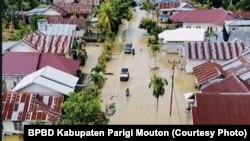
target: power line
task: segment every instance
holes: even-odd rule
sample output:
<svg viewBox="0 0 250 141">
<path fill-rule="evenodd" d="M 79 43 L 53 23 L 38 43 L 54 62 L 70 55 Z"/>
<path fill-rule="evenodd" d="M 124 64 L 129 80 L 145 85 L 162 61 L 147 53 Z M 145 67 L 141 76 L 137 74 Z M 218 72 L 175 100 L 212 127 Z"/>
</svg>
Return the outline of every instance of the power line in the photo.
<svg viewBox="0 0 250 141">
<path fill-rule="evenodd" d="M 181 61 L 177 61 L 173 60 L 175 61 L 168 61 L 168 64 L 169 62 L 172 66 L 173 76 L 172 74 L 172 79 L 171 92 L 170 105 L 170 110 L 169 114 L 171 117 L 172 107 L 172 101 L 173 97 L 174 83 L 175 70 L 175 66 L 179 64 L 180 62 Z"/>
</svg>

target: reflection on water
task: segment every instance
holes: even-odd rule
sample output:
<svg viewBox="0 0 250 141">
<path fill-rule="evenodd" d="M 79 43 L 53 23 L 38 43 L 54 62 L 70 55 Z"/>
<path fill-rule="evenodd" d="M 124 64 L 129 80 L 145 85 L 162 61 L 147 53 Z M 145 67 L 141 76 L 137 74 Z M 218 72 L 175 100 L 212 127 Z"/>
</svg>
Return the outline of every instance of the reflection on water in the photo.
<svg viewBox="0 0 250 141">
<path fill-rule="evenodd" d="M 138 28 L 140 20 L 141 18 L 146 16 L 146 12 L 142 11 L 137 8 L 136 11 L 136 18 L 131 21 L 126 31 L 127 37 L 127 41 L 132 41 L 135 49 L 135 56 L 126 54 L 126 55 L 119 51 L 117 45 L 113 52 L 114 59 L 107 64 L 107 72 L 111 72 L 115 75 L 106 75 L 107 80 L 103 88 L 101 97 L 104 105 L 114 103 L 116 104 L 116 112 L 110 119 L 110 124 L 190 124 L 190 120 L 185 111 L 187 104 L 184 98 L 183 94 L 187 92 L 194 91 L 194 80 L 193 76 L 189 76 L 184 72 L 180 71 L 176 66 L 175 75 L 175 84 L 172 114 L 173 115 L 169 116 L 170 102 L 171 77 L 172 73 L 171 66 L 168 62 L 168 60 L 177 60 L 179 59 L 177 55 L 170 55 L 163 52 L 157 54 L 157 65 L 160 69 L 156 73 L 167 79 L 169 84 L 166 88 L 164 96 L 159 98 L 158 117 L 156 111 L 156 99 L 152 94 L 152 90 L 149 89 L 149 84 L 151 77 L 154 72 L 150 70 L 154 65 L 154 58 L 150 57 L 149 47 L 147 47 L 147 37 L 142 35 L 146 34 L 146 31 Z M 120 82 L 119 75 L 121 67 L 125 67 L 129 68 L 130 78 L 128 82 Z M 126 88 L 130 89 L 131 96 L 126 98 L 125 92 Z"/>
</svg>

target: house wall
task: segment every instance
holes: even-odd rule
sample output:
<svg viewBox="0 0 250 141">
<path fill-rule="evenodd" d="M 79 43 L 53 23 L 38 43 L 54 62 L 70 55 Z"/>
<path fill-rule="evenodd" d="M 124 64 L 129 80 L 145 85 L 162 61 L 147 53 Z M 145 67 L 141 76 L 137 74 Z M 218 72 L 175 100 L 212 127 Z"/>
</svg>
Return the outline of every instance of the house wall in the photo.
<svg viewBox="0 0 250 141">
<path fill-rule="evenodd" d="M 13 121 L 3 121 L 3 132 L 11 133 L 14 134 L 12 133 L 17 134 L 22 134 L 23 132 L 24 131 L 15 130 Z M 23 129 L 24 129 L 24 125 L 28 125 L 31 123 L 29 122 L 22 122 Z"/>
<path fill-rule="evenodd" d="M 21 43 L 15 46 L 10 49 L 10 52 L 36 52 L 38 51 L 28 45 L 22 42 Z"/>
<path fill-rule="evenodd" d="M 183 23 L 183 28 L 202 28 L 206 30 L 209 28 L 207 27 L 212 27 L 212 30 L 216 32 L 218 32 L 222 31 L 223 27 L 224 26 L 219 26 L 214 24 L 206 23 Z"/>
<path fill-rule="evenodd" d="M 208 61 L 210 60 L 202 59 L 204 60 L 192 59 L 187 59 L 186 62 L 186 67 L 185 68 L 187 73 L 193 73 L 193 68 L 197 66 L 207 62 Z M 216 63 L 221 64 L 225 63 L 227 60 L 214 60 Z"/>
<path fill-rule="evenodd" d="M 43 15 L 50 16 L 61 16 L 61 14 L 60 13 L 56 11 L 51 8 L 47 10 L 43 13 Z"/>
<path fill-rule="evenodd" d="M 48 93 L 52 93 L 54 95 L 58 95 L 56 94 L 61 95 L 63 95 L 55 91 L 49 89 L 40 85 L 36 84 L 32 84 L 26 87 L 21 90 L 17 91 L 20 92 L 28 92 L 37 93 L 41 95 L 48 95 Z"/>
<path fill-rule="evenodd" d="M 3 75 L 2 78 L 3 82 L 4 80 L 6 84 L 6 90 L 9 91 L 13 89 L 14 87 L 14 83 L 15 81 L 17 85 L 20 81 L 21 81 L 24 76 L 9 76 Z"/>
<path fill-rule="evenodd" d="M 61 2 L 68 3 L 74 2 L 74 0 L 53 0 L 53 3 Z"/>
</svg>

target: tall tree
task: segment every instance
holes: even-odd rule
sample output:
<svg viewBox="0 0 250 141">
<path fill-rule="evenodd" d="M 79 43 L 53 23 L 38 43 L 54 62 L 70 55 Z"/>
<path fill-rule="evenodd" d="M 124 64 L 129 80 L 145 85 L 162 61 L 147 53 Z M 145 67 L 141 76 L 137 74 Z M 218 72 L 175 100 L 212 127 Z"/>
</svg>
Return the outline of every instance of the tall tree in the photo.
<svg viewBox="0 0 250 141">
<path fill-rule="evenodd" d="M 71 93 L 69 97 L 64 103 L 62 106 L 63 112 L 63 114 L 60 119 L 59 124 L 68 125 L 103 125 L 108 124 L 109 120 L 105 115 L 105 114 L 101 109 L 100 100 L 98 96 L 96 96 L 96 93 L 100 93 L 100 91 L 96 91 L 91 88 L 83 91 L 79 93 Z"/>
<path fill-rule="evenodd" d="M 156 69 L 156 56 L 159 51 L 160 51 L 160 47 L 159 44 L 151 44 L 150 47 L 150 49 L 153 54 L 154 58 L 155 67 Z"/>
<path fill-rule="evenodd" d="M 147 14 L 150 14 L 150 11 L 155 9 L 154 5 L 150 4 L 152 3 L 146 2 L 142 2 L 142 5 L 140 9 L 143 10 L 147 11 Z"/>
<path fill-rule="evenodd" d="M 158 117 L 158 107 L 159 97 L 164 95 L 165 91 L 165 88 L 164 88 L 167 84 L 168 86 L 168 84 L 167 80 L 158 76 L 154 75 L 151 79 L 149 86 L 150 89 L 152 86 L 153 91 L 153 95 L 157 100 L 157 108 L 156 106 L 157 110 L 156 108 L 157 112 L 157 119 Z"/>
</svg>

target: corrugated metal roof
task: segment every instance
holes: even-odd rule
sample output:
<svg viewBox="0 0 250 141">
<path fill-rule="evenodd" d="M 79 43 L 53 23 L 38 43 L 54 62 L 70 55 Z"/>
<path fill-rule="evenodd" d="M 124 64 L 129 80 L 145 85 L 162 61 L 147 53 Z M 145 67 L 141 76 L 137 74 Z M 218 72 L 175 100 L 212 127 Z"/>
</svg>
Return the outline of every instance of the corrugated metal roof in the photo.
<svg viewBox="0 0 250 141">
<path fill-rule="evenodd" d="M 165 9 L 178 8 L 180 7 L 180 2 L 163 2 L 159 4 L 159 8 L 161 9 Z"/>
<path fill-rule="evenodd" d="M 248 84 L 244 81 L 237 77 L 237 76 L 233 74 L 227 77 L 223 80 L 218 82 L 215 82 L 210 85 L 206 87 L 201 90 L 203 92 L 212 92 L 229 93 L 250 93 L 250 85 Z"/>
<path fill-rule="evenodd" d="M 250 109 L 249 111 L 250 103 L 250 93 L 229 93 L 225 94 L 221 93 L 199 93 L 195 94 L 196 98 L 197 106 L 194 106 L 192 109 L 193 124 L 197 125 L 202 124 L 202 125 L 206 124 L 224 124 L 222 125 L 231 124 L 250 124 Z"/>
<path fill-rule="evenodd" d="M 51 90 L 67 95 L 69 95 L 69 93 L 74 91 L 76 85 L 79 78 L 69 74 L 56 69 L 49 66 L 47 66 L 43 68 L 24 77 L 16 86 L 12 91 L 14 92 L 18 92 L 30 85 L 33 84 L 41 85 L 42 86 Z"/>
<path fill-rule="evenodd" d="M 234 16 L 240 19 L 249 20 L 250 20 L 250 11 L 234 11 L 233 14 Z"/>
<path fill-rule="evenodd" d="M 226 60 L 231 59 L 236 57 L 242 52 L 248 48 L 248 46 L 243 42 L 187 42 L 189 43 L 185 43 L 183 47 L 181 48 L 182 52 L 185 52 L 184 55 L 186 58 L 193 59 L 207 59 L 222 60 Z"/>
<path fill-rule="evenodd" d="M 40 69 L 46 66 L 50 66 L 54 68 L 58 69 L 64 72 L 74 75 L 76 75 L 76 71 L 79 67 L 80 62 L 75 60 L 69 59 L 64 56 L 48 53 L 40 53 L 20 52 L 7 52 L 3 57 L 3 75 L 27 75 Z"/>
<path fill-rule="evenodd" d="M 77 26 L 78 29 L 83 29 L 85 26 L 85 19 L 79 19 L 81 18 L 77 19 L 63 18 L 48 18 L 48 23 L 51 24 L 65 24 L 63 25 L 68 24 L 78 25 Z"/>
<path fill-rule="evenodd" d="M 66 54 L 70 52 L 73 42 L 73 37 L 71 36 L 65 36 L 49 35 L 45 35 L 41 33 L 37 32 L 35 32 L 25 37 L 27 38 L 22 39 L 22 41 L 38 51 L 38 52 L 51 53 L 62 54 Z"/>
<path fill-rule="evenodd" d="M 224 71 L 223 71 L 221 66 L 218 64 L 212 61 L 210 61 L 200 65 L 193 68 L 193 72 L 197 80 L 198 85 L 201 85 L 210 81 L 211 80 L 221 77 L 225 77 L 226 75 Z"/>
<path fill-rule="evenodd" d="M 91 14 L 92 12 L 93 6 L 92 4 L 80 3 L 67 3 L 57 2 L 59 3 L 54 3 L 52 7 L 54 9 L 60 13 L 64 16 L 68 14 Z"/>
<path fill-rule="evenodd" d="M 171 20 L 175 22 L 192 23 L 210 23 L 222 26 L 223 25 L 225 20 L 234 20 L 235 18 L 227 13 L 225 10 L 219 9 L 211 9 L 207 10 L 193 10 L 189 12 L 182 13 L 178 13 L 170 17 Z"/>
<path fill-rule="evenodd" d="M 36 121 L 53 122 L 57 121 L 59 117 L 61 114 L 61 105 L 64 101 L 64 97 L 62 96 L 45 96 L 29 93 L 12 93 L 8 92 L 10 93 L 3 93 L 2 96 L 2 116 L 3 120 L 8 121 Z M 44 101 L 45 100 L 48 102 L 44 103 Z"/>
<path fill-rule="evenodd" d="M 76 24 L 72 25 L 74 24 L 46 24 L 48 25 L 44 25 L 46 26 L 45 30 L 39 32 L 45 33 L 43 34 L 48 35 L 53 35 L 68 36 L 74 36 L 76 29 L 77 24 L 76 26 Z"/>
</svg>

